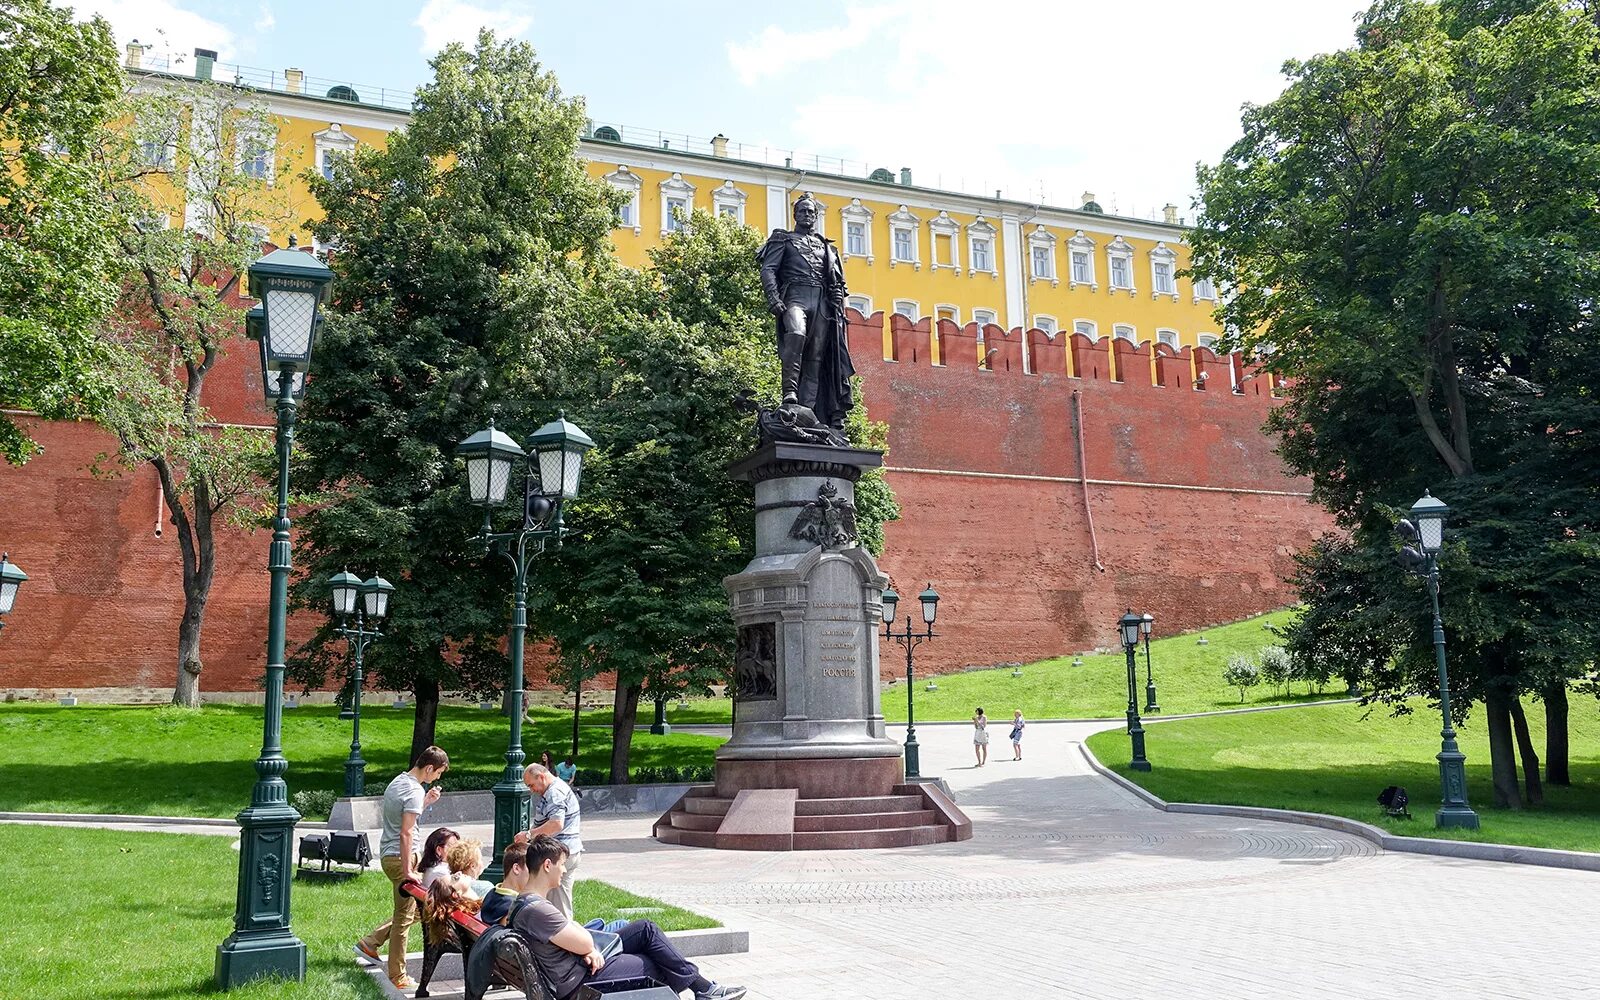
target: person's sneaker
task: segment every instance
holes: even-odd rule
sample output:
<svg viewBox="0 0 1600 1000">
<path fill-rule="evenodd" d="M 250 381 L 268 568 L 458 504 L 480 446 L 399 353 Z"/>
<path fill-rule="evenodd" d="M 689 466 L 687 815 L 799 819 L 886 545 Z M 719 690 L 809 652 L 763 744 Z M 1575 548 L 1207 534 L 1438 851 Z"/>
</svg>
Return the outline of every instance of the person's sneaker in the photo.
<svg viewBox="0 0 1600 1000">
<path fill-rule="evenodd" d="M 397 979 L 392 980 L 393 985 L 398 989 L 402 991 L 409 991 L 417 989 L 417 983 L 405 974 L 403 974 Z"/>
<path fill-rule="evenodd" d="M 359 940 L 353 946 L 353 950 L 360 956 L 369 960 L 374 963 L 380 962 L 380 957 L 377 951 L 363 941 Z"/>
<path fill-rule="evenodd" d="M 746 987 L 731 985 L 721 985 L 713 981 L 706 989 L 694 994 L 695 1000 L 740 1000 L 746 995 L 747 991 Z"/>
</svg>

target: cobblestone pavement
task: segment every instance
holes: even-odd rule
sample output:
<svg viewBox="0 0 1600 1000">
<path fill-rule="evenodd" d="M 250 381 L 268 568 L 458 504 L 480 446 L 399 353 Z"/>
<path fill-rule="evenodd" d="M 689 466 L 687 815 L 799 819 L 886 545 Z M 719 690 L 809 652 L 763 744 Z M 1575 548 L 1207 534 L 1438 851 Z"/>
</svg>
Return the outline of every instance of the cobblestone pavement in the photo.
<svg viewBox="0 0 1600 1000">
<path fill-rule="evenodd" d="M 1093 997 L 1600 997 L 1594 946 L 1600 926 L 1600 874 L 1389 853 L 1342 833 L 1292 825 L 1159 812 L 1089 770 L 1075 747 L 1097 725 L 1031 723 L 1025 761 L 1013 762 L 1002 733 L 986 768 L 973 768 L 967 728 L 932 726 L 919 730 L 924 773 L 944 775 L 975 824 L 975 838 L 965 843 L 906 849 L 775 854 L 668 847 L 647 839 L 650 817 L 597 817 L 585 820 L 585 874 L 699 910 L 752 933 L 749 954 L 705 958 L 706 974 L 749 986 L 753 1000 Z"/>
</svg>

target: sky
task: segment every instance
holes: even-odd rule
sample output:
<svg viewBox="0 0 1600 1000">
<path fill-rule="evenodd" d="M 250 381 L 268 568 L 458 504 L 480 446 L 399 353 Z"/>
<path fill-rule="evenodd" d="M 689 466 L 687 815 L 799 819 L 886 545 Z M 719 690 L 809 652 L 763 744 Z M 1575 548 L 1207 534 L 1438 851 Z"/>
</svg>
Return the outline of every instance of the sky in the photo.
<svg viewBox="0 0 1600 1000">
<path fill-rule="evenodd" d="M 819 0 L 806 4 L 536 0 L 208 0 L 65 0 L 83 17 L 98 12 L 110 21 L 120 45 L 136 39 L 189 73 L 194 47 L 217 49 L 220 62 L 271 71 L 294 67 L 319 80 L 349 83 L 360 93 L 408 91 L 431 77 L 428 60 L 451 41 L 472 41 L 481 25 L 530 42 L 568 94 L 582 95 L 594 122 L 701 138 L 724 133 L 751 158 L 777 162 L 788 152 L 843 158 L 843 173 L 910 167 L 917 185 L 1072 207 L 1086 190 L 1116 215 L 1152 217 L 1169 201 L 1190 217 L 1196 163 L 1217 161 L 1238 134 L 1241 105 L 1268 102 L 1283 89 L 1282 62 L 1351 45 L 1354 17 L 1368 5 L 1356 0 L 1122 0 L 881 0 Z"/>
</svg>

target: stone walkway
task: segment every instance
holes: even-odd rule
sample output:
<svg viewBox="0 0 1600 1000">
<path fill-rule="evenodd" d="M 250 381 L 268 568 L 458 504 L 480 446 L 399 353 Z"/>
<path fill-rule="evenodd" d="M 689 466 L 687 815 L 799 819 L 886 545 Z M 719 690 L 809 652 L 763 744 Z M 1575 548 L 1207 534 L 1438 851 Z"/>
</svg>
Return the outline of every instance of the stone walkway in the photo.
<svg viewBox="0 0 1600 1000">
<path fill-rule="evenodd" d="M 973 841 L 930 848 L 779 854 L 707 851 L 658 845 L 647 839 L 650 817 L 598 817 L 584 824 L 588 848 L 583 873 L 705 912 L 751 932 L 750 953 L 704 959 L 707 974 L 749 986 L 753 1000 L 1093 997 L 1600 997 L 1593 947 L 1600 924 L 1600 874 L 1385 853 L 1358 837 L 1301 826 L 1159 812 L 1088 769 L 1074 745 L 1102 725 L 1030 724 L 1025 761 L 1013 762 L 1002 730 L 986 768 L 973 768 L 967 728 L 934 726 L 921 730 L 923 771 L 944 776 L 975 823 Z"/>
</svg>

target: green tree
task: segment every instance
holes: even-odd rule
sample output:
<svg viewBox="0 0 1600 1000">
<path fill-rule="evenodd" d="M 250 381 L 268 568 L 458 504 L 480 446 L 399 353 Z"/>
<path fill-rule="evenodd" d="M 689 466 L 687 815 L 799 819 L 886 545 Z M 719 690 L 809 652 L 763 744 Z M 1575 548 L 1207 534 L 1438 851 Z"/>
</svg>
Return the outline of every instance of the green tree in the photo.
<svg viewBox="0 0 1600 1000">
<path fill-rule="evenodd" d="M 597 271 L 608 264 L 608 237 L 620 196 L 585 172 L 575 153 L 585 117 L 582 102 L 565 97 L 525 43 L 498 42 L 485 31 L 472 49 L 451 44 L 431 62 L 435 79 L 418 90 L 410 123 L 381 150 L 363 148 L 330 177 L 312 176 L 313 191 L 326 213 L 316 233 L 339 248 L 330 259 L 336 275 L 331 313 L 313 367 L 298 434 L 306 452 L 296 482 L 321 494 L 300 522 L 300 562 L 307 570 L 294 592 L 301 606 L 326 607 L 325 578 L 343 568 L 381 573 L 397 585 L 386 634 L 367 654 L 378 682 L 416 694 L 413 752 L 432 742 L 441 690 L 486 694 L 504 685 L 511 576 L 470 539 L 480 526 L 464 500 L 463 473 L 453 447 L 495 415 L 499 426 L 521 440 L 572 400 L 589 376 L 575 370 L 605 332 Z M 294 677 L 315 684 L 344 662 L 344 646 L 325 625 L 295 656 Z"/>
<path fill-rule="evenodd" d="M 1427 485 L 1447 498 L 1454 512 L 1443 566 L 1453 688 L 1462 714 L 1478 699 L 1488 714 L 1497 804 L 1517 805 L 1516 745 L 1538 778 L 1519 698 L 1530 690 L 1563 707 L 1568 677 L 1596 650 L 1593 543 L 1596 516 L 1591 441 L 1574 443 L 1573 403 L 1594 391 L 1563 368 L 1591 337 L 1600 223 L 1592 179 L 1600 168 L 1600 110 L 1596 28 L 1586 10 L 1554 2 L 1517 4 L 1383 0 L 1360 19 L 1356 47 L 1285 66 L 1290 86 L 1271 104 L 1245 109 L 1242 137 L 1218 165 L 1200 169 L 1203 208 L 1194 239 L 1195 271 L 1225 281 L 1234 293 L 1218 312 L 1233 341 L 1286 381 L 1286 402 L 1268 420 L 1289 468 L 1312 478 L 1313 494 L 1350 534 L 1348 544 L 1323 544 L 1301 563 L 1307 613 L 1286 637 L 1293 655 L 1315 658 L 1317 640 L 1363 659 L 1378 699 L 1435 693 L 1425 594 L 1393 565 L 1393 521 Z M 1564 734 L 1564 708 L 1551 721 Z M 1539 630 L 1552 617 L 1563 628 Z"/>
<path fill-rule="evenodd" d="M 0 303 L 0 410 L 29 410 L 46 419 L 78 419 L 98 415 L 117 390 L 112 359 L 99 331 L 115 299 L 118 248 L 111 234 L 116 215 L 91 154 L 104 139 L 123 87 L 115 43 L 104 19 L 74 22 L 71 11 L 42 0 L 10 0 L 0 4 L 0 169 Z M 0 456 L 12 464 L 23 463 L 39 448 L 12 418 L 0 411 Z"/>
</svg>

